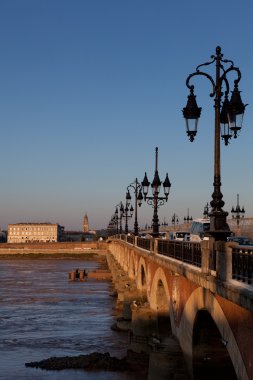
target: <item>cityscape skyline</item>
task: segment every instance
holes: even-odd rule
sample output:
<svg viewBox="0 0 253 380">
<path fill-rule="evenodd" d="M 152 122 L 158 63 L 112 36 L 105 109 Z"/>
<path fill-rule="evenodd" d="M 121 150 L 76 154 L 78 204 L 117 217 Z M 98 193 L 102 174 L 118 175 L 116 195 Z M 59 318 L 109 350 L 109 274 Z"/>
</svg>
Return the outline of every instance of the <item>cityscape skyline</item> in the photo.
<svg viewBox="0 0 253 380">
<path fill-rule="evenodd" d="M 2 146 L 0 157 L 2 163 L 0 229 L 7 229 L 8 224 L 22 222 L 49 222 L 62 224 L 68 230 L 82 229 L 83 216 L 87 212 L 91 229 L 105 229 L 118 203 L 125 200 L 126 187 L 137 178 L 141 182 L 146 171 L 150 181 L 154 177 L 155 147 L 159 149 L 158 167 L 161 181 L 167 173 L 172 184 L 167 203 L 158 210 L 160 224 L 165 220 L 169 225 L 174 213 L 182 223 L 188 212 L 194 218 L 202 216 L 206 203 L 211 201 L 213 189 L 214 113 L 210 84 L 203 78 L 195 79 L 195 84 L 198 106 L 202 108 L 198 133 L 194 142 L 189 142 L 182 113 L 187 101 L 188 91 L 185 82 L 187 77 L 198 65 L 208 61 L 219 44 L 225 59 L 232 60 L 243 74 L 239 86 L 243 102 L 250 104 L 246 108 L 243 127 L 238 138 L 226 147 L 221 144 L 221 175 L 224 210 L 230 212 L 236 205 L 236 196 L 240 194 L 240 205 L 245 207 L 245 217 L 253 217 L 253 204 L 251 200 L 253 180 L 249 175 L 253 136 L 251 125 L 253 118 L 252 71 L 253 53 L 249 43 L 253 30 L 251 15 L 253 6 L 249 0 L 243 1 L 239 7 L 235 0 L 222 2 L 214 1 L 208 11 L 199 0 L 192 3 L 181 1 L 171 4 L 164 0 L 156 2 L 143 0 L 123 2 L 116 1 L 46 0 L 42 2 L 29 0 L 1 1 L 0 24 L 1 61 L 0 80 L 0 115 Z M 140 228 L 152 222 L 152 210 L 144 201 L 138 212 Z M 210 74 L 215 76 L 215 67 L 210 67 Z M 128 226 L 133 228 L 133 217 Z M 236 33 L 231 30 L 236 23 Z M 235 78 L 230 76 L 231 84 Z"/>
</svg>

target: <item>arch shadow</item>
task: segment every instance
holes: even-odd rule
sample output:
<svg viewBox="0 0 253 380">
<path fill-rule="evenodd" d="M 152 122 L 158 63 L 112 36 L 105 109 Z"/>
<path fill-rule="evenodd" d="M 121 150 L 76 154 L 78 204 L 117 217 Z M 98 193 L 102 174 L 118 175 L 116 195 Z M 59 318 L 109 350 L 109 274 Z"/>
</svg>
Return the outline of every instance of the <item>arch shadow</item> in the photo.
<svg viewBox="0 0 253 380">
<path fill-rule="evenodd" d="M 248 379 L 247 372 L 235 338 L 224 313 L 219 303 L 215 297 L 209 290 L 199 287 L 193 291 L 185 304 L 179 327 L 177 331 L 177 336 L 184 354 L 189 372 L 198 380 L 203 379 L 207 380 L 216 378 L 228 378 L 229 380 L 240 379 Z M 224 377 L 220 373 L 225 373 Z"/>
</svg>

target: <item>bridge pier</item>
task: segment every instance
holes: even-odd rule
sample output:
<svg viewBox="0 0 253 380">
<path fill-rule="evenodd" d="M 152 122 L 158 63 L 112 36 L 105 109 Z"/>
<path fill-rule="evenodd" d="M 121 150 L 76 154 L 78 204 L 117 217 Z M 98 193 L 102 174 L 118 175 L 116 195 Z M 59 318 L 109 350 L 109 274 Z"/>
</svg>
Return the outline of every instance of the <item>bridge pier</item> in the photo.
<svg viewBox="0 0 253 380">
<path fill-rule="evenodd" d="M 149 357 L 149 361 L 148 380 L 166 380 L 170 379 L 181 380 L 189 380 L 189 378 L 180 347 L 176 340 L 172 338 L 169 339 L 171 340 L 166 342 L 166 349 L 164 348 L 165 352 L 151 352 Z"/>
<path fill-rule="evenodd" d="M 165 380 L 170 379 L 185 380 L 189 380 L 189 377 L 183 355 L 178 341 L 171 334 L 170 336 L 164 335 L 160 335 L 158 329 L 158 313 L 151 309 L 147 303 L 144 305 L 137 306 L 132 305 L 132 321 L 131 328 L 129 349 L 137 353 L 142 353 L 144 352 L 149 355 L 148 380 Z"/>
<path fill-rule="evenodd" d="M 113 282 L 117 293 L 117 310 L 120 316 L 116 319 L 116 328 L 122 331 L 129 331 L 129 343 L 127 348 L 128 356 L 132 357 L 139 361 L 143 355 L 147 358 L 148 374 L 148 380 L 163 380 L 171 378 L 179 380 L 187 380 L 189 379 L 185 365 L 183 355 L 179 344 L 175 338 L 171 334 L 171 328 L 168 327 L 168 312 L 162 309 L 152 310 L 147 300 L 146 290 L 142 291 L 137 288 L 135 281 L 129 278 L 113 256 L 108 255 L 108 265 L 112 273 Z"/>
<path fill-rule="evenodd" d="M 149 304 L 144 304 L 144 305 L 133 303 L 131 307 L 132 311 L 132 317 L 130 337 L 129 348 L 133 351 L 138 353 L 142 352 L 149 353 L 152 351 L 152 346 L 149 344 L 152 343 L 152 338 L 155 338 L 157 335 L 157 322 L 156 313 L 150 309 Z"/>
<path fill-rule="evenodd" d="M 143 294 L 137 289 L 135 281 L 131 279 L 127 276 L 125 272 L 122 268 L 114 258 L 112 255 L 108 255 L 107 259 L 109 268 L 112 274 L 112 281 L 114 285 L 117 294 L 116 309 L 118 316 L 116 323 L 116 329 L 124 331 L 129 331 L 131 327 L 132 313 L 131 306 L 133 302 L 143 302 Z"/>
</svg>

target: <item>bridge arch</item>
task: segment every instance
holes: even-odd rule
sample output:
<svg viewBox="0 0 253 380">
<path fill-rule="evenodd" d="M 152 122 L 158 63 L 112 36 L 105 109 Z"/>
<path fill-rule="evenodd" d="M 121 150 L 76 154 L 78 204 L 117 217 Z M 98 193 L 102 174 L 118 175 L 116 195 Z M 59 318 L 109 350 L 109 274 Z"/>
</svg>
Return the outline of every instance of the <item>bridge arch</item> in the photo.
<svg viewBox="0 0 253 380">
<path fill-rule="evenodd" d="M 233 380 L 236 379 L 249 379 L 238 347 L 232 331 L 224 313 L 218 301 L 211 292 L 199 286 L 191 295 L 186 302 L 181 319 L 180 325 L 177 333 L 180 344 L 183 350 L 190 373 L 194 374 L 194 379 L 199 380 L 203 378 L 203 370 L 205 374 L 204 378 L 207 380 L 217 378 L 221 373 L 221 363 L 226 367 L 228 376 L 223 377 Z M 223 357 L 223 363 L 217 359 Z M 212 350 L 210 346 L 215 347 L 216 351 Z M 211 343 L 210 336 L 213 336 Z"/>
<path fill-rule="evenodd" d="M 238 380 L 228 351 L 226 347 L 227 341 L 223 338 L 210 313 L 205 309 L 200 309 L 197 313 L 194 323 L 193 330 L 193 378 L 196 380 L 201 380 L 203 379 L 210 380 L 218 377 L 222 379 Z"/>
<path fill-rule="evenodd" d="M 151 286 L 149 301 L 151 309 L 155 310 L 157 314 L 157 330 L 158 335 L 166 336 L 170 336 L 172 332 L 171 323 L 170 313 L 171 309 L 170 304 L 170 298 L 169 289 L 167 281 L 166 276 L 162 268 L 158 268 L 155 273 Z"/>
</svg>

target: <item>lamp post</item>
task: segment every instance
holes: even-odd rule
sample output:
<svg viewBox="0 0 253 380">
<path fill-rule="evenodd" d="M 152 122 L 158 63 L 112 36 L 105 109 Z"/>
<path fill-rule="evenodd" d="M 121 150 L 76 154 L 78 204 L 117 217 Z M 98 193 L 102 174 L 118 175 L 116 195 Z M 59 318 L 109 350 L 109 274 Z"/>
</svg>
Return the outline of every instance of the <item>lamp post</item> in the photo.
<svg viewBox="0 0 253 380">
<path fill-rule="evenodd" d="M 121 214 L 119 214 L 120 209 L 121 205 L 121 201 L 120 203 L 116 205 L 115 216 L 116 225 L 117 233 L 120 232 L 118 233 L 122 234 L 122 219 Z"/>
<path fill-rule="evenodd" d="M 128 219 L 132 217 L 134 211 L 132 205 L 131 205 L 130 209 L 129 206 L 126 201 L 126 204 L 124 208 L 122 201 L 121 203 L 120 210 L 120 215 L 121 219 L 124 218 L 125 218 L 125 234 L 128 234 Z"/>
<path fill-rule="evenodd" d="M 236 208 L 232 207 L 231 211 L 232 215 L 232 218 L 235 218 L 237 223 L 237 227 L 239 227 L 240 219 L 245 217 L 244 216 L 245 211 L 244 207 L 240 208 L 239 203 L 239 194 L 237 194 L 237 204 Z"/>
<path fill-rule="evenodd" d="M 192 215 L 190 218 L 189 213 L 189 207 L 187 210 L 187 217 L 184 217 L 184 223 L 188 224 L 193 220 Z"/>
<path fill-rule="evenodd" d="M 211 83 L 212 91 L 210 96 L 214 98 L 215 117 L 214 164 L 214 180 L 213 184 L 214 188 L 210 204 L 212 208 L 210 215 L 210 229 L 209 233 L 217 240 L 225 240 L 231 233 L 226 220 L 228 213 L 221 208 L 225 205 L 221 191 L 220 151 L 220 136 L 224 141 L 225 145 L 228 145 L 229 141 L 232 137 L 237 138 L 238 133 L 242 127 L 243 117 L 246 105 L 243 105 L 238 87 L 241 77 L 241 73 L 239 68 L 235 67 L 233 61 L 224 59 L 219 46 L 216 49 L 216 54 L 211 56 L 211 61 L 197 66 L 196 71 L 187 77 L 186 84 L 190 91 L 186 107 L 182 110 L 186 123 L 186 131 L 191 143 L 196 135 L 198 122 L 201 112 L 201 108 L 197 106 L 196 97 L 194 94 L 194 85 L 190 85 L 191 79 L 196 76 L 205 76 Z M 203 66 L 207 66 L 213 64 L 214 62 L 216 66 L 216 72 L 215 79 L 207 73 L 199 69 Z M 227 76 L 230 72 L 234 72 L 238 77 L 234 80 L 234 87 L 230 100 L 227 99 L 230 91 L 230 86 Z M 224 94 L 222 91 L 223 84 L 225 88 Z M 225 68 L 225 64 L 229 64 L 229 68 Z M 223 102 L 221 109 L 221 101 Z"/>
<path fill-rule="evenodd" d="M 112 216 L 109 223 L 108 222 L 107 230 L 108 234 L 115 234 L 115 232 L 118 233 L 116 228 L 116 232 L 115 230 L 115 227 L 116 223 L 115 214 L 113 215 Z"/>
<path fill-rule="evenodd" d="M 118 234 L 119 231 L 118 226 L 118 219 L 119 221 L 118 214 L 118 209 L 117 206 L 114 214 L 114 217 L 113 217 L 116 227 L 116 233 Z"/>
<path fill-rule="evenodd" d="M 163 228 L 164 226 L 164 230 L 165 232 L 167 225 L 168 227 L 168 224 L 165 220 L 165 216 L 164 218 L 164 220 L 161 224 Z"/>
<path fill-rule="evenodd" d="M 179 223 L 179 219 L 177 215 L 174 213 L 172 217 L 172 223 L 174 227 L 175 230 L 175 225 Z"/>
<path fill-rule="evenodd" d="M 203 215 L 204 219 L 205 219 L 209 218 L 209 211 L 210 205 L 209 207 L 208 201 L 204 207 Z"/>
<path fill-rule="evenodd" d="M 164 197 L 159 196 L 160 189 L 161 183 L 158 172 L 158 146 L 155 149 L 155 170 L 153 182 L 152 181 L 151 185 L 153 196 L 147 196 L 150 183 L 148 180 L 146 172 L 144 178 L 142 182 L 143 193 L 145 201 L 154 208 L 152 223 L 152 237 L 159 237 L 159 225 L 158 210 L 159 206 L 163 205 L 167 202 L 171 184 L 168 177 L 168 172 L 166 175 L 165 179 L 163 183 L 164 191 Z"/>
<path fill-rule="evenodd" d="M 134 235 L 137 236 L 138 236 L 139 232 L 138 221 L 137 208 L 141 206 L 143 198 L 142 191 L 142 187 L 141 185 L 136 178 L 134 182 L 130 183 L 131 184 L 127 187 L 126 200 L 127 205 L 129 206 L 131 201 L 130 188 L 134 189 L 135 201 L 135 206 L 134 210 L 135 212 L 134 231 Z"/>
</svg>

